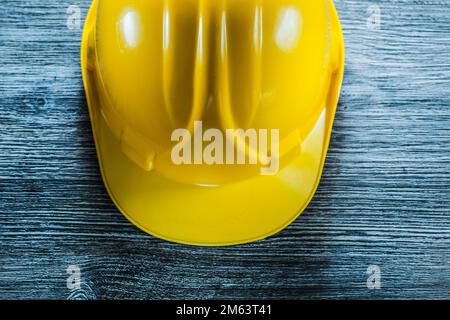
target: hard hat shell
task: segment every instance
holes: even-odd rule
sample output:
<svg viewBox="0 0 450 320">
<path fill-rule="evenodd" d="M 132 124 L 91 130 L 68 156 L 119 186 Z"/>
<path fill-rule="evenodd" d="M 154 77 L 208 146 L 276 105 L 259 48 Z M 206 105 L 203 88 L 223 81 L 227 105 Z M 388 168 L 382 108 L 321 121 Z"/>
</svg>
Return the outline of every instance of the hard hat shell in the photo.
<svg viewBox="0 0 450 320">
<path fill-rule="evenodd" d="M 217 246 L 247 243 L 275 234 L 296 219 L 312 199 L 320 179 L 326 156 L 344 71 L 344 48 L 342 32 L 332 0 L 219 0 L 162 0 L 150 1 L 128 0 L 94 0 L 86 21 L 82 39 L 81 60 L 83 78 L 102 176 L 111 198 L 125 216 L 144 231 L 163 239 L 184 244 Z M 279 172 L 273 175 L 260 175 L 261 165 L 212 164 L 175 165 L 170 157 L 174 144 L 171 138 L 175 129 L 184 128 L 195 135 L 195 124 L 200 121 L 205 129 L 216 128 L 222 132 L 231 129 L 277 130 L 279 134 Z M 254 152 L 246 145 L 245 153 Z"/>
</svg>

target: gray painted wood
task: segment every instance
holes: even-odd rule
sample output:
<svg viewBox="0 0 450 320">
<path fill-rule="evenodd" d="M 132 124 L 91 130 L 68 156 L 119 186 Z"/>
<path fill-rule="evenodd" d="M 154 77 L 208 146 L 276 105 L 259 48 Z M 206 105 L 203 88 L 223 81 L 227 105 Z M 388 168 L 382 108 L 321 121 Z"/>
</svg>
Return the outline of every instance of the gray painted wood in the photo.
<svg viewBox="0 0 450 320">
<path fill-rule="evenodd" d="M 450 298 L 450 20 L 450 4 L 448 0 L 412 1 L 337 1 L 346 40 L 347 55 L 345 79 L 322 183 L 311 205 L 295 223 L 278 235 L 254 244 L 227 248 L 196 248 L 167 243 L 146 235 L 126 221 L 110 201 L 101 181 L 94 148 L 79 66 L 80 30 L 68 30 L 66 26 L 68 5 L 80 5 L 85 16 L 90 1 L 1 0 L 0 9 L 0 298 L 102 299 L 237 298 Z M 366 270 L 371 263 L 381 267 L 381 290 L 368 290 Z M 69 290 L 66 285 L 68 265 L 78 265 L 81 270 L 81 289 Z M 376 3 L 381 9 L 381 30 L 372 30 L 367 27 L 368 7 Z"/>
</svg>

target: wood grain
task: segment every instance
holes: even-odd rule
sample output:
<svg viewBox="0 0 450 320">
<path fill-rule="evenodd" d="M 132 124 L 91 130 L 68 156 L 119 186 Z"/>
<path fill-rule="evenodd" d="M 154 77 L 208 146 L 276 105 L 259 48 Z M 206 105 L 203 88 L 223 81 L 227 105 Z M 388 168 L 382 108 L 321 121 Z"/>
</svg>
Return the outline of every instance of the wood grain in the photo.
<svg viewBox="0 0 450 320">
<path fill-rule="evenodd" d="M 347 52 L 345 80 L 323 179 L 313 202 L 297 221 L 278 235 L 254 244 L 228 248 L 195 248 L 167 243 L 146 235 L 126 221 L 111 202 L 103 186 L 99 173 L 81 79 L 79 60 L 80 30 L 68 30 L 66 26 L 68 5 L 80 5 L 84 18 L 90 1 L 1 0 L 0 8 L 0 298 L 101 299 L 181 299 L 226 298 L 230 299 L 275 298 L 283 299 L 336 298 L 388 298 L 450 298 L 450 4 L 448 0 L 412 1 L 336 1 L 345 34 Z M 366 270 L 370 264 L 380 265 L 383 287 L 379 290 L 368 290 Z M 68 265 L 81 266 L 82 288 L 70 291 L 66 286 Z M 377 4 L 381 10 L 381 31 L 367 28 L 368 5 Z"/>
</svg>

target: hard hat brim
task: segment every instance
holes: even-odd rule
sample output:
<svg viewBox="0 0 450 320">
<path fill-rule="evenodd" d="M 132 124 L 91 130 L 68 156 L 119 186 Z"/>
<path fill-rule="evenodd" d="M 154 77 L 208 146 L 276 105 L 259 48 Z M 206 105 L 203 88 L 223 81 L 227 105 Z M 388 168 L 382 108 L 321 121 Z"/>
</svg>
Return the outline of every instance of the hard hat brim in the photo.
<svg viewBox="0 0 450 320">
<path fill-rule="evenodd" d="M 97 93 L 89 70 L 87 57 L 89 44 L 88 31 L 95 23 L 96 0 L 88 15 L 83 36 L 81 56 L 83 77 L 97 152 L 102 176 L 109 195 L 122 214 L 142 230 L 154 236 L 168 241 L 192 245 L 219 246 L 243 244 L 266 238 L 279 232 L 295 220 L 304 210 L 311 200 L 318 186 L 324 165 L 343 75 L 344 58 L 342 53 L 339 69 L 332 77 L 326 104 L 314 128 L 302 144 L 300 156 L 273 176 L 258 176 L 239 182 L 217 186 L 189 185 L 169 180 L 152 171 L 146 172 L 124 155 L 119 142 L 112 132 L 99 110 Z"/>
</svg>

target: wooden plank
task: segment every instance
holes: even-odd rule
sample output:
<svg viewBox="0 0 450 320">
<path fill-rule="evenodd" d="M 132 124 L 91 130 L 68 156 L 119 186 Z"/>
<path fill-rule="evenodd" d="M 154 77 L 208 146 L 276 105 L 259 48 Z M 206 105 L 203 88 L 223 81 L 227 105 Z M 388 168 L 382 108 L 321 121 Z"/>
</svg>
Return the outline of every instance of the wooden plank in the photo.
<svg viewBox="0 0 450 320">
<path fill-rule="evenodd" d="M 79 46 L 81 31 L 66 29 L 67 6 L 79 4 L 85 17 L 90 1 L 79 2 L 40 0 L 1 0 L 0 8 L 0 298 L 100 298 L 104 299 L 129 298 L 149 299 L 188 298 L 450 298 L 450 30 L 450 6 L 448 1 L 337 1 L 346 40 L 347 55 L 345 80 L 324 175 L 319 189 L 312 203 L 299 219 L 279 235 L 254 244 L 228 248 L 195 248 L 167 243 L 146 235 L 128 223 L 115 208 L 106 194 L 99 174 L 79 68 Z M 371 263 L 381 267 L 382 289 L 368 290 L 366 270 Z M 81 270 L 81 289 L 69 290 L 66 285 L 68 265 L 78 265 Z M 381 30 L 372 30 L 367 27 L 368 6 L 376 3 L 381 8 Z"/>
</svg>

